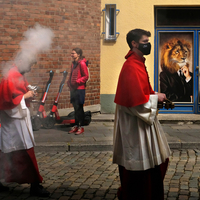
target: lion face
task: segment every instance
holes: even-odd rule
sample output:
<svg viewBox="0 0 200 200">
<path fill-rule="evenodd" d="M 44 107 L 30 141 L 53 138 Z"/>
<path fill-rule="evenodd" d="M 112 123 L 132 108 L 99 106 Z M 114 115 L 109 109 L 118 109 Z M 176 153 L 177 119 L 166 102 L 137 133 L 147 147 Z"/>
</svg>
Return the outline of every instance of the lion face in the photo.
<svg viewBox="0 0 200 200">
<path fill-rule="evenodd" d="M 189 61 L 191 44 L 183 39 L 180 39 L 175 38 L 171 39 L 163 45 L 161 53 L 161 66 L 162 70 L 169 71 L 170 73 L 174 73 L 178 71 L 181 67 L 185 66 L 189 67 L 188 62 Z"/>
</svg>

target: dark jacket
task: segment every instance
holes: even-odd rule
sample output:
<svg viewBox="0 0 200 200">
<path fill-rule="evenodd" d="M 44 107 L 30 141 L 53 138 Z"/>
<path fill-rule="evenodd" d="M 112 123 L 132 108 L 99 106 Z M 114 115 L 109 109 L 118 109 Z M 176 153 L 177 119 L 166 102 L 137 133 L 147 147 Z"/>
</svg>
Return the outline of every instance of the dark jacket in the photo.
<svg viewBox="0 0 200 200">
<path fill-rule="evenodd" d="M 191 96 L 193 96 L 193 73 L 190 72 L 191 77 L 192 77 L 189 82 L 186 82 L 185 77 L 184 75 L 180 76 L 176 73 L 170 73 L 167 71 L 162 71 L 160 74 L 160 91 L 161 93 L 165 93 L 167 98 L 172 101 L 175 102 L 191 102 Z"/>
</svg>

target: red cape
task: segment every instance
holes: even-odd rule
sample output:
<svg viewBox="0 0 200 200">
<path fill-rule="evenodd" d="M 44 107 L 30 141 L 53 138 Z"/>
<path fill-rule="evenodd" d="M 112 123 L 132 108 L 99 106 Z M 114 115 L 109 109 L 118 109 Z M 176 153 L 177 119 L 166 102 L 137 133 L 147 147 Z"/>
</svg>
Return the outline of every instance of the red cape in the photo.
<svg viewBox="0 0 200 200">
<path fill-rule="evenodd" d="M 145 58 L 140 56 L 134 52 L 133 51 L 129 51 L 125 58 L 127 59 L 123 66 L 119 77 L 117 89 L 115 98 L 114 102 L 122 106 L 131 107 L 135 107 L 135 106 L 143 104 L 149 101 L 149 95 L 155 93 L 152 89 L 149 80 L 148 74 L 146 70 L 146 67 L 144 63 L 145 62 Z"/>
<path fill-rule="evenodd" d="M 28 92 L 27 85 L 28 87 L 28 83 L 23 75 L 18 71 L 17 67 L 14 67 L 10 69 L 6 77 L 3 78 L 0 84 L 0 110 L 3 110 L 12 109 L 18 105 L 21 101 L 25 93 Z"/>
</svg>

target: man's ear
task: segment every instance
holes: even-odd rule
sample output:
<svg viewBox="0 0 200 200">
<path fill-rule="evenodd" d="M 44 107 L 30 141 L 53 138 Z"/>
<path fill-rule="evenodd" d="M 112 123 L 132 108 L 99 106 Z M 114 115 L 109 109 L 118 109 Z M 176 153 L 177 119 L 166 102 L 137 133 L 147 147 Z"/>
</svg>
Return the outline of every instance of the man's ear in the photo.
<svg viewBox="0 0 200 200">
<path fill-rule="evenodd" d="M 133 40 L 131 43 L 132 45 L 132 47 L 137 48 L 138 47 L 138 43 Z"/>
</svg>

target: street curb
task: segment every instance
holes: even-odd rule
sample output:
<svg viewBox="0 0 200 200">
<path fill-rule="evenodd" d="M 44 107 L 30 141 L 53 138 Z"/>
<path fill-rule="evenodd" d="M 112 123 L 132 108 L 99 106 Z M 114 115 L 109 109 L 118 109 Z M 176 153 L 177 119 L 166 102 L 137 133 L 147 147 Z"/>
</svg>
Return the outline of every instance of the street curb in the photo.
<svg viewBox="0 0 200 200">
<path fill-rule="evenodd" d="M 58 143 L 60 144 L 56 143 L 37 143 L 35 147 L 34 148 L 35 152 L 65 152 L 69 151 L 68 149 L 68 145 L 65 143 Z"/>
<path fill-rule="evenodd" d="M 34 148 L 36 152 L 56 152 L 62 151 L 60 152 L 67 152 L 84 151 L 112 151 L 113 149 L 113 145 L 108 143 L 107 144 L 100 142 L 101 143 L 91 144 L 84 144 L 76 143 L 78 144 L 60 143 L 37 143 L 37 144 Z"/>
<path fill-rule="evenodd" d="M 191 119 L 191 120 L 186 119 L 182 119 L 181 121 L 181 119 L 175 120 L 163 120 L 161 119 L 159 120 L 160 124 L 200 124 L 200 120 L 195 120 Z"/>
<path fill-rule="evenodd" d="M 198 114 L 170 114 L 164 113 L 166 114 L 159 113 L 157 117 L 161 124 L 162 123 L 171 123 L 175 124 L 179 123 L 190 124 L 194 124 L 192 123 L 199 124 L 200 122 L 200 115 Z M 94 122 L 113 122 L 114 120 L 114 114 L 93 114 L 91 120 Z"/>
<path fill-rule="evenodd" d="M 200 124 L 200 120 L 192 119 L 191 120 L 185 119 L 178 119 L 174 120 L 174 119 L 171 120 L 167 119 L 169 120 L 164 119 L 160 119 L 159 122 L 162 124 L 182 124 L 180 123 L 187 124 Z M 92 119 L 92 122 L 114 122 L 114 119 Z"/>
<path fill-rule="evenodd" d="M 181 145 L 181 149 L 200 149 L 200 143 L 198 142 L 182 142 Z"/>
<path fill-rule="evenodd" d="M 61 144 L 55 143 L 57 144 L 40 144 L 34 147 L 35 151 L 38 152 L 72 152 L 79 151 L 77 152 L 84 151 L 112 151 L 113 149 L 113 145 L 111 144 L 73 144 L 59 143 Z M 169 147 L 172 149 L 200 149 L 200 143 L 198 142 L 169 142 Z"/>
<path fill-rule="evenodd" d="M 190 119 L 166 119 L 168 120 L 164 119 L 159 119 L 159 122 L 162 124 L 200 124 L 200 120 L 194 119 L 188 120 Z M 97 119 L 93 119 L 90 121 L 95 122 L 114 122 L 114 119 L 99 119 L 95 118 Z"/>
</svg>

